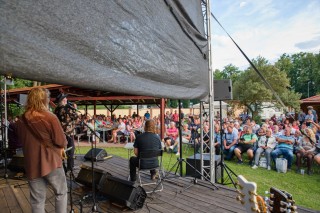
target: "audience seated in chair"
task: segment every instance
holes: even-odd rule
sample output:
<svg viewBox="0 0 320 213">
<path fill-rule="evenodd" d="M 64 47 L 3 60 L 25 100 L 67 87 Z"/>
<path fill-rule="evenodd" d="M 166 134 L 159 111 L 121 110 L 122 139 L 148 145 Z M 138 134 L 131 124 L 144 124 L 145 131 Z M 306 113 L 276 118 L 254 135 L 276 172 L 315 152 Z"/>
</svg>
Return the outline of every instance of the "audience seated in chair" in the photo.
<svg viewBox="0 0 320 213">
<path fill-rule="evenodd" d="M 221 143 L 221 135 L 220 128 L 219 124 L 215 124 L 214 127 L 214 139 L 215 153 L 216 155 L 220 155 Z"/>
<path fill-rule="evenodd" d="M 133 142 L 135 140 L 135 136 L 132 125 L 132 121 L 130 120 L 128 120 L 127 124 L 126 122 L 126 126 L 125 135 L 128 136 L 129 136 L 130 140 L 130 142 Z"/>
<path fill-rule="evenodd" d="M 223 151 L 225 156 L 225 160 L 231 160 L 234 154 L 234 150 L 238 141 L 238 134 L 235 132 L 233 132 L 233 127 L 230 125 L 228 125 L 227 128 L 227 134 L 226 132 L 223 136 Z"/>
<path fill-rule="evenodd" d="M 234 151 L 235 154 L 238 159 L 238 164 L 242 164 L 243 163 L 242 154 L 247 151 L 247 155 L 249 160 L 249 164 L 251 164 L 253 158 L 253 154 L 254 144 L 257 140 L 258 139 L 256 134 L 252 133 L 252 128 L 250 127 L 248 127 L 247 132 L 240 138 L 238 143 Z"/>
<path fill-rule="evenodd" d="M 302 159 L 306 159 L 307 165 L 307 174 L 310 175 L 311 175 L 311 171 L 312 161 L 315 153 L 316 147 L 315 145 L 316 143 L 315 135 L 311 129 L 307 128 L 304 133 L 303 137 L 299 139 L 298 145 L 296 149 L 297 165 L 297 173 L 300 173 L 301 163 Z"/>
<path fill-rule="evenodd" d="M 290 127 L 286 127 L 284 133 L 284 135 L 280 135 L 280 136 L 276 138 L 278 144 L 274 150 L 272 151 L 271 156 L 274 163 L 276 162 L 276 158 L 280 156 L 281 155 L 283 155 L 284 158 L 287 159 L 288 164 L 287 165 L 288 170 L 292 170 L 291 169 L 293 158 L 293 145 L 295 141 L 295 140 L 294 136 L 291 136 L 291 129 Z"/>
<path fill-rule="evenodd" d="M 122 119 L 123 118 L 118 118 L 118 127 L 113 129 L 112 133 L 112 137 L 111 142 L 113 142 L 115 145 L 117 142 L 117 136 L 123 136 L 125 132 L 126 128 L 126 126 Z"/>
<path fill-rule="evenodd" d="M 178 145 L 177 140 L 176 140 L 179 134 L 179 132 L 175 125 L 176 125 L 174 121 L 170 122 L 170 126 L 166 131 L 166 137 L 164 139 L 165 146 L 167 151 L 171 150 L 169 149 L 173 150 L 174 147 Z"/>
<path fill-rule="evenodd" d="M 257 145 L 258 147 L 255 153 L 255 159 L 254 164 L 252 168 L 254 169 L 258 168 L 260 156 L 263 153 L 265 153 L 265 155 L 267 162 L 267 169 L 270 170 L 271 170 L 271 153 L 275 147 L 277 143 L 275 137 L 272 136 L 272 131 L 271 129 L 267 129 L 266 131 L 266 135 L 265 136 L 261 136 L 259 140 Z"/>
<path fill-rule="evenodd" d="M 188 128 L 188 124 L 184 124 L 183 127 L 181 134 L 182 132 L 182 144 L 188 144 L 191 138 L 191 132 Z M 181 150 L 180 143 L 180 137 L 177 137 L 177 139 L 176 146 L 178 147 L 178 151 L 177 151 L 176 155 L 180 155 Z M 173 148 L 174 150 L 174 147 Z"/>
</svg>

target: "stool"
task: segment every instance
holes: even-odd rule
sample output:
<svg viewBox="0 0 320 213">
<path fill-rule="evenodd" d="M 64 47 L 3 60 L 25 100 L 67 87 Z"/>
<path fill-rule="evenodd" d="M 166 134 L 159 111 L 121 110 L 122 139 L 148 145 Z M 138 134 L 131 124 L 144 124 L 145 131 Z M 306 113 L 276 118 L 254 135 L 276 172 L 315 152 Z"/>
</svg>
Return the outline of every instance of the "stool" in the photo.
<svg viewBox="0 0 320 213">
<path fill-rule="evenodd" d="M 126 143 L 130 142 L 129 141 L 129 137 L 131 136 L 125 135 L 126 139 Z"/>
</svg>

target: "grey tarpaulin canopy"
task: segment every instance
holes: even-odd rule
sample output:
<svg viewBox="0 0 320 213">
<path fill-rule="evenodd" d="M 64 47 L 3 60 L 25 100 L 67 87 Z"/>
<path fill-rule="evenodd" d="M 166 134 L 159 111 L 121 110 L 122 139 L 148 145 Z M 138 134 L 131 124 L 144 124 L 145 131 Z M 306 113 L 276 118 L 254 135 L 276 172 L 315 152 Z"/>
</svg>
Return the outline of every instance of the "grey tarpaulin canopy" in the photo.
<svg viewBox="0 0 320 213">
<path fill-rule="evenodd" d="M 93 1 L 79 0 L 50 0 L 46 1 L 28 0 L 0 0 L 1 45 L 0 50 L 1 63 L 0 74 L 12 73 L 13 77 L 16 77 L 45 82 L 131 94 L 184 99 L 204 98 L 209 92 L 208 63 L 206 58 L 207 50 L 207 41 L 205 37 L 203 19 L 201 8 L 201 0 L 185 0 L 181 1 L 169 0 L 97 0 Z"/>
</svg>

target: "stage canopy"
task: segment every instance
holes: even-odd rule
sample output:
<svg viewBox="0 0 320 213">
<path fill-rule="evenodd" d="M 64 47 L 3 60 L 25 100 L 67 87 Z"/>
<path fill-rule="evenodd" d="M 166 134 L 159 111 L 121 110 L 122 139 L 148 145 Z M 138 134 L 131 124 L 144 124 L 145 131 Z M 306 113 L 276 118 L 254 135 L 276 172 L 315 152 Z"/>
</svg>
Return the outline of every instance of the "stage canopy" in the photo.
<svg viewBox="0 0 320 213">
<path fill-rule="evenodd" d="M 0 74 L 11 74 L 16 77 L 44 82 L 129 94 L 180 99 L 201 99 L 208 95 L 209 87 L 207 50 L 207 42 L 204 31 L 204 26 L 200 0 L 109 0 L 83 1 L 73 0 L 69 1 L 59 0 L 42 1 L 32 0 L 0 0 L 0 27 L 1 38 L 0 53 L 1 60 Z"/>
</svg>

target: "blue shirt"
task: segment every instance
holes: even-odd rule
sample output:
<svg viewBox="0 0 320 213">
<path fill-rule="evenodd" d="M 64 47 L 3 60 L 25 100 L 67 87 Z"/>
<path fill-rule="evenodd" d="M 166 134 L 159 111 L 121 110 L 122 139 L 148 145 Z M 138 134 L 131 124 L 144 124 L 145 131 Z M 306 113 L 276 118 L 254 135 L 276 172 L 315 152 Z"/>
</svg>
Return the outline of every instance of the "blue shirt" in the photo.
<svg viewBox="0 0 320 213">
<path fill-rule="evenodd" d="M 226 140 L 226 144 L 228 145 L 232 143 L 233 141 L 238 139 L 238 135 L 233 132 L 231 133 L 225 133 L 223 137 L 224 140 Z"/>
<path fill-rule="evenodd" d="M 220 145 L 221 143 L 221 133 L 220 132 L 216 133 L 215 131 L 214 136 L 214 140 L 215 144 L 217 141 Z"/>
<path fill-rule="evenodd" d="M 292 136 L 281 135 L 277 138 L 284 140 L 289 140 L 293 143 L 292 144 L 288 144 L 283 142 L 278 143 L 280 142 L 278 142 L 277 148 L 286 148 L 292 150 L 293 150 L 293 145 L 295 141 L 295 138 Z"/>
</svg>

